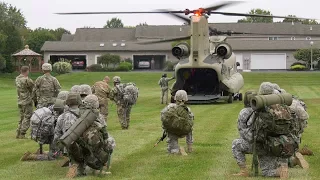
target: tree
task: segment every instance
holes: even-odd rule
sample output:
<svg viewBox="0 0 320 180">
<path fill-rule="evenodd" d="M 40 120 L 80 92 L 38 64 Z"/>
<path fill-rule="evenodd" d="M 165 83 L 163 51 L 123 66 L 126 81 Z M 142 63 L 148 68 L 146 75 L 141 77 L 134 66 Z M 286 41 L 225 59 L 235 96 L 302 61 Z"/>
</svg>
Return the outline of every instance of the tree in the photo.
<svg viewBox="0 0 320 180">
<path fill-rule="evenodd" d="M 248 17 L 238 20 L 238 23 L 271 23 L 273 22 L 273 18 L 271 17 L 254 17 L 246 16 Z M 270 11 L 265 10 L 261 9 L 252 9 L 249 13 L 249 14 L 253 14 L 268 15 L 272 15 Z"/>
<path fill-rule="evenodd" d="M 184 40 L 180 41 L 175 41 L 171 43 L 172 48 L 178 44 L 178 43 L 182 43 L 183 42 L 188 44 L 189 46 L 190 44 L 190 40 Z"/>
<path fill-rule="evenodd" d="M 145 22 L 143 23 L 139 23 L 139 26 L 147 26 L 149 25 Z"/>
<path fill-rule="evenodd" d="M 311 63 L 311 49 L 301 49 L 297 50 L 294 54 L 294 58 L 299 61 L 304 61 L 307 65 L 308 67 Z M 319 60 L 320 58 L 320 49 L 316 48 L 314 48 L 312 49 L 313 53 L 312 58 L 313 58 L 313 62 L 315 62 Z"/>
<path fill-rule="evenodd" d="M 0 71 L 4 70 L 6 66 L 6 61 L 4 57 L 0 54 Z"/>
<path fill-rule="evenodd" d="M 11 22 L 11 24 L 18 28 L 26 28 L 27 21 L 23 15 L 20 10 L 13 6 L 3 2 L 0 2 L 0 23 L 4 22 L 5 21 Z"/>
<path fill-rule="evenodd" d="M 55 35 L 48 29 L 41 28 L 37 28 L 32 32 L 31 33 L 27 40 L 26 39 L 26 44 L 28 44 L 30 48 L 31 49 L 38 53 L 41 53 L 41 48 L 45 42 L 46 41 L 55 41 L 57 40 Z"/>
<path fill-rule="evenodd" d="M 282 22 L 301 22 L 301 20 L 294 17 L 297 17 L 294 15 L 288 15 L 288 17 L 293 17 L 294 19 L 285 18 Z"/>
<path fill-rule="evenodd" d="M 121 19 L 117 18 L 112 18 L 112 19 L 107 21 L 106 26 L 105 24 L 104 28 L 123 28 L 124 26 L 124 24 L 123 24 Z"/>
<path fill-rule="evenodd" d="M 50 30 L 53 35 L 54 33 L 56 40 L 61 40 L 63 34 L 71 34 L 71 32 L 70 31 L 60 27 L 61 28 L 58 28 L 54 30 Z"/>
<path fill-rule="evenodd" d="M 111 55 L 111 58 L 110 63 L 112 63 L 114 67 L 114 69 L 116 65 L 120 64 L 121 58 L 119 55 Z"/>
<path fill-rule="evenodd" d="M 100 64 L 104 67 L 109 67 L 107 66 L 111 63 L 112 55 L 108 53 L 106 54 L 105 54 L 99 57 L 98 60 L 98 64 Z"/>
<path fill-rule="evenodd" d="M 286 18 L 281 22 L 302 22 L 300 23 L 305 24 L 311 25 L 320 24 L 315 20 L 314 19 L 312 20 L 307 19 L 303 20 L 296 18 L 292 19 Z M 288 15 L 288 17 L 297 17 L 294 15 Z"/>
<path fill-rule="evenodd" d="M 316 20 L 312 19 L 314 20 L 310 20 L 306 19 L 307 20 L 303 20 L 302 23 L 303 24 L 314 25 L 319 24 Z"/>
</svg>

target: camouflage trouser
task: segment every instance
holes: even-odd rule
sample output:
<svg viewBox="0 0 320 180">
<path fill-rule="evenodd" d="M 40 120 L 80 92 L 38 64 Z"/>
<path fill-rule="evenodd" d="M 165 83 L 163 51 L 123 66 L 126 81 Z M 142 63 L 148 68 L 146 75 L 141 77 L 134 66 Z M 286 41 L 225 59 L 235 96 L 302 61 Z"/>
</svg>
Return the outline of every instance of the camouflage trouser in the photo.
<svg viewBox="0 0 320 180">
<path fill-rule="evenodd" d="M 171 154 L 179 153 L 180 148 L 178 142 L 179 137 L 173 134 L 169 133 L 168 134 L 167 143 L 167 147 L 168 153 L 173 153 Z M 192 132 L 190 132 L 186 137 L 186 143 L 189 144 L 193 144 L 193 139 Z"/>
<path fill-rule="evenodd" d="M 270 155 L 259 155 L 258 157 L 260 165 L 261 170 L 262 172 L 262 176 L 271 177 L 278 177 L 279 175 L 277 171 L 277 170 L 281 165 L 282 164 L 288 164 L 288 159 L 284 158 L 282 158 Z"/>
<path fill-rule="evenodd" d="M 242 165 L 246 163 L 245 153 L 246 154 L 251 154 L 252 152 L 252 145 L 248 142 L 243 139 L 235 139 L 232 143 L 232 151 L 233 155 L 236 160 L 238 164 L 242 164 Z"/>
<path fill-rule="evenodd" d="M 108 111 L 108 100 L 106 99 L 99 99 L 99 106 L 100 112 L 103 116 L 104 115 L 106 121 L 107 123 Z"/>
<path fill-rule="evenodd" d="M 30 119 L 33 113 L 33 107 L 31 102 L 30 104 L 24 105 L 18 105 L 20 112 L 20 119 L 18 125 L 17 132 L 22 135 L 25 135 L 30 126 Z"/>
<path fill-rule="evenodd" d="M 161 92 L 161 96 L 160 100 L 161 104 L 168 104 L 168 88 L 162 88 Z"/>
<path fill-rule="evenodd" d="M 125 107 L 124 105 L 118 104 L 117 105 L 117 110 L 118 118 L 122 128 L 127 128 L 129 127 L 130 119 L 131 107 L 133 106 L 129 106 Z"/>
</svg>

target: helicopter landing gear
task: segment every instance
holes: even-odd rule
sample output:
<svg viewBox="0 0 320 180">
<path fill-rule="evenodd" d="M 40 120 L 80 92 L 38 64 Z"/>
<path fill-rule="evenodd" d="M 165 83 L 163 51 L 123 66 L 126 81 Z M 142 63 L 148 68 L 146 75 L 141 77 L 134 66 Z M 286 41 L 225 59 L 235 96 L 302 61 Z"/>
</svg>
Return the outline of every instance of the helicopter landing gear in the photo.
<svg viewBox="0 0 320 180">
<path fill-rule="evenodd" d="M 232 103 L 233 103 L 234 98 L 232 94 L 230 95 L 229 96 L 229 97 L 227 101 L 227 102 L 231 104 Z"/>
<path fill-rule="evenodd" d="M 242 101 L 243 100 L 243 96 L 242 93 L 235 93 L 233 96 L 233 100 L 237 100 Z"/>
</svg>

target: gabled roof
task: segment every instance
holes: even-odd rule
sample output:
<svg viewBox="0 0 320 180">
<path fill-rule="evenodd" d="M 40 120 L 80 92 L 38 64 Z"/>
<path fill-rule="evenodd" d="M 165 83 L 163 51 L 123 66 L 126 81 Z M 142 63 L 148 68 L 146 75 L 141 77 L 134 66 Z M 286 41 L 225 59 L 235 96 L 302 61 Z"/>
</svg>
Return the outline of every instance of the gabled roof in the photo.
<svg viewBox="0 0 320 180">
<path fill-rule="evenodd" d="M 130 41 L 135 40 L 135 28 L 112 28 L 108 29 L 104 28 L 78 28 L 75 33 L 73 40 L 73 41 L 82 42 L 97 42 L 116 41 L 123 41 L 121 40 Z"/>
<path fill-rule="evenodd" d="M 41 55 L 31 50 L 30 50 L 28 45 L 25 45 L 25 49 L 24 49 L 21 51 L 12 55 L 13 56 L 41 56 Z"/>
<path fill-rule="evenodd" d="M 73 41 L 74 37 L 74 35 L 70 34 L 63 34 L 61 38 L 61 41 Z"/>
</svg>

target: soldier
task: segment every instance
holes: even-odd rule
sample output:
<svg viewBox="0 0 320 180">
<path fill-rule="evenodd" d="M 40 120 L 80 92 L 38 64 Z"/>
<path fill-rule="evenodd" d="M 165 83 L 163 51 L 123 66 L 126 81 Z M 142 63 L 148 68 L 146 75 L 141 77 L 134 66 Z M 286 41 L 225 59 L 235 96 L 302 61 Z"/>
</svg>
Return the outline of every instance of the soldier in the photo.
<svg viewBox="0 0 320 180">
<path fill-rule="evenodd" d="M 161 79 L 159 80 L 158 85 L 160 85 L 161 89 L 161 99 L 160 97 L 161 104 L 168 104 L 168 91 L 169 87 L 168 82 L 172 80 L 173 78 L 174 80 L 174 77 L 170 78 L 167 78 L 167 74 L 163 74 Z"/>
<path fill-rule="evenodd" d="M 44 73 L 44 75 L 37 78 L 35 82 L 35 92 L 37 99 L 38 104 L 37 108 L 46 107 L 47 107 L 54 104 L 56 98 L 60 91 L 61 87 L 59 82 L 55 77 L 51 76 L 50 72 L 52 71 L 52 67 L 51 64 L 47 63 L 45 63 L 42 65 L 42 69 Z"/>
<path fill-rule="evenodd" d="M 18 125 L 16 137 L 18 139 L 26 139 L 25 135 L 30 126 L 30 119 L 32 115 L 33 111 L 33 100 L 35 99 L 32 92 L 33 92 L 34 84 L 32 80 L 28 77 L 29 72 L 29 68 L 28 66 L 25 66 L 21 67 L 21 73 L 20 75 L 16 77 L 15 82 L 17 89 L 18 101 L 18 105 L 20 112 L 20 119 Z M 37 102 L 35 101 L 34 102 L 36 107 Z"/>
<path fill-rule="evenodd" d="M 70 90 L 70 92 L 75 93 L 80 93 L 80 85 L 76 85 L 72 86 L 72 88 Z"/>
<path fill-rule="evenodd" d="M 80 95 L 82 99 L 82 100 L 88 95 L 92 94 L 92 91 L 90 86 L 86 84 L 82 84 L 81 86 L 80 84 L 79 91 Z"/>
<path fill-rule="evenodd" d="M 175 106 L 178 107 L 176 106 L 182 105 L 180 106 L 185 106 L 184 109 L 187 109 L 187 117 L 191 117 L 190 118 L 192 122 L 194 118 L 194 116 L 189 107 L 186 107 L 185 104 L 188 100 L 187 93 L 183 90 L 179 90 L 175 95 L 174 100 L 177 102 L 174 104 L 170 104 L 165 108 L 161 111 L 161 118 L 163 122 L 163 126 L 164 126 L 164 120 L 166 120 L 165 113 L 171 108 Z M 168 133 L 167 146 L 167 150 L 169 154 L 174 154 L 187 155 L 187 154 L 184 149 L 179 147 L 178 140 L 179 138 L 183 138 L 185 136 L 180 136 L 175 133 L 171 132 L 166 132 Z M 191 153 L 193 150 L 192 151 L 193 137 L 192 133 L 193 135 L 192 128 L 191 130 L 186 136 L 185 134 L 187 146 L 187 152 Z M 163 130 L 168 131 L 165 126 Z"/>
<path fill-rule="evenodd" d="M 110 100 L 112 100 L 116 103 L 117 107 L 117 112 L 120 124 L 121 124 L 122 129 L 127 130 L 129 127 L 130 119 L 130 115 L 132 106 L 130 105 L 125 104 L 123 99 L 122 92 L 119 91 L 119 87 L 124 85 L 122 84 L 121 83 L 121 78 L 118 76 L 114 76 L 113 79 L 114 86 L 109 95 Z"/>
<path fill-rule="evenodd" d="M 36 153 L 32 153 L 28 151 L 26 152 L 20 160 L 23 161 L 27 161 L 31 160 L 35 161 L 39 161 L 54 160 L 60 156 L 60 152 L 53 142 L 53 136 L 55 136 L 51 133 L 54 132 L 54 125 L 59 115 L 61 115 L 64 111 L 65 103 L 66 102 L 60 99 L 56 99 L 54 106 L 49 106 L 49 108 L 44 107 L 36 110 L 31 118 L 31 126 L 32 124 L 31 135 L 32 139 L 39 143 L 40 147 L 40 149 L 38 149 Z M 42 145 L 45 144 L 49 144 L 49 152 L 43 152 Z"/>
<path fill-rule="evenodd" d="M 112 174 L 103 170 L 103 168 L 107 163 L 110 158 L 112 152 L 115 145 L 115 142 L 113 138 L 109 138 L 109 136 L 106 129 L 106 125 L 104 121 L 97 117 L 93 124 L 89 126 L 82 135 L 80 135 L 79 139 L 74 142 L 76 143 L 69 147 L 75 148 L 80 151 L 73 150 L 69 150 L 70 157 L 74 163 L 70 169 L 68 173 L 67 177 L 72 177 L 77 176 L 86 175 L 85 170 L 86 165 L 93 169 L 93 174 L 103 174 L 101 175 Z M 93 95 L 89 95 L 84 98 L 83 103 L 87 109 L 99 109 L 99 104 L 97 96 Z"/>
<path fill-rule="evenodd" d="M 251 107 L 250 103 L 252 96 L 258 94 L 254 91 L 248 91 L 245 93 L 244 100 L 244 109 L 241 110 L 238 117 L 238 130 L 240 135 L 240 139 L 235 139 L 232 143 L 232 151 L 234 158 L 235 158 L 240 169 L 240 172 L 237 174 L 233 174 L 236 176 L 242 176 L 247 177 L 249 176 L 249 172 L 247 168 L 246 167 L 246 161 L 245 154 L 251 154 L 252 152 L 252 143 L 249 143 L 253 141 L 252 126 L 252 118 L 253 110 Z"/>
<path fill-rule="evenodd" d="M 110 90 L 108 83 L 110 79 L 108 76 L 106 76 L 103 81 L 99 81 L 95 83 L 92 87 L 92 93 L 96 95 L 98 97 L 99 101 L 99 106 L 100 112 L 105 118 L 107 122 L 108 110 L 108 98 Z"/>
<path fill-rule="evenodd" d="M 59 92 L 59 93 L 57 97 L 57 99 L 60 99 L 66 101 L 69 93 L 69 91 L 63 91 Z"/>
</svg>

